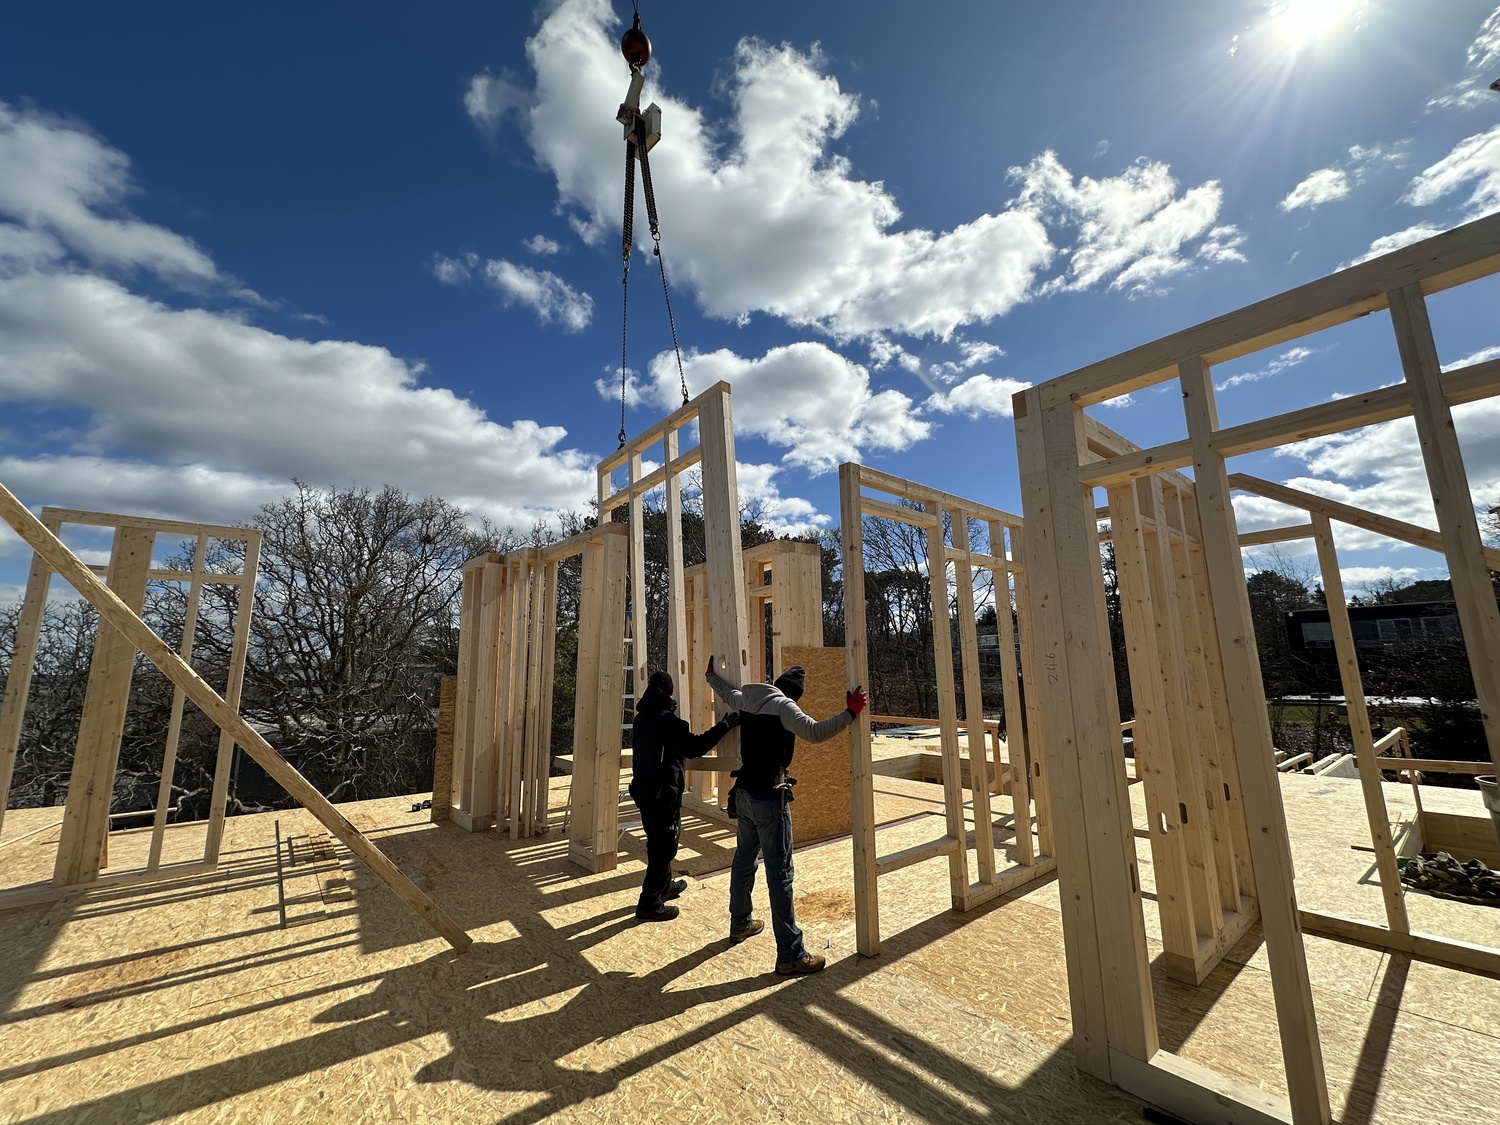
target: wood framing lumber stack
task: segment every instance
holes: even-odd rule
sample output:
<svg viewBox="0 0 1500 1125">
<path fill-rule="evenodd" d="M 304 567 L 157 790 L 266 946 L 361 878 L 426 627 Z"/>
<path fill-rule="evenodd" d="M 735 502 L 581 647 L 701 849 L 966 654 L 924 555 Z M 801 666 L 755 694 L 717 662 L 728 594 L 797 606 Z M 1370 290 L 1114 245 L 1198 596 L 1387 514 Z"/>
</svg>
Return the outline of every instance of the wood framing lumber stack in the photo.
<svg viewBox="0 0 1500 1125">
<path fill-rule="evenodd" d="M 1225 684 L 1214 615 L 1205 572 L 1192 481 L 1174 472 L 1116 482 L 1108 491 L 1108 508 L 1135 715 L 1133 732 L 1136 774 L 1144 784 L 1166 969 L 1175 978 L 1198 985 L 1259 917 L 1234 743 L 1225 725 Z M 1090 452 L 1107 457 L 1134 449 L 1127 440 L 1092 421 L 1087 426 Z"/>
<path fill-rule="evenodd" d="M 471 943 L 470 937 L 346 819 L 176 653 L 50 531 L 5 488 L 0 485 L 0 514 L 25 542 L 99 611 L 101 618 L 161 670 L 203 712 L 242 747 L 266 772 L 330 831 L 387 886 L 457 950 L 464 951 Z"/>
</svg>

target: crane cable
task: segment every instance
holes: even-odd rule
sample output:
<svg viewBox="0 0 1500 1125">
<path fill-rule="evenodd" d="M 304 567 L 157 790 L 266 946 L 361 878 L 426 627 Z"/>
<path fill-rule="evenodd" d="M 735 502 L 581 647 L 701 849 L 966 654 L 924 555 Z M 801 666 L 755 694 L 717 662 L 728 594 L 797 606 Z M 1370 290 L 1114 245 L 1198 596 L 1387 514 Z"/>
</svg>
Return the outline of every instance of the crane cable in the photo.
<svg viewBox="0 0 1500 1125">
<path fill-rule="evenodd" d="M 632 132 L 626 138 L 626 159 L 622 232 L 622 318 L 620 379 L 621 383 L 621 419 L 618 437 L 620 447 L 624 447 L 627 439 L 626 420 L 628 385 L 627 349 L 630 264 L 633 247 L 633 229 L 635 194 L 635 161 L 639 160 L 649 226 L 653 244 L 653 256 L 657 258 L 684 406 L 690 399 L 670 295 L 661 242 L 659 220 L 650 168 L 645 118 L 636 110 Z M 633 26 L 622 41 L 622 50 L 630 64 L 633 77 L 649 58 L 649 42 L 641 31 L 638 4 L 633 0 L 635 18 Z M 644 54 L 632 60 L 629 45 L 634 34 L 645 44 Z"/>
</svg>

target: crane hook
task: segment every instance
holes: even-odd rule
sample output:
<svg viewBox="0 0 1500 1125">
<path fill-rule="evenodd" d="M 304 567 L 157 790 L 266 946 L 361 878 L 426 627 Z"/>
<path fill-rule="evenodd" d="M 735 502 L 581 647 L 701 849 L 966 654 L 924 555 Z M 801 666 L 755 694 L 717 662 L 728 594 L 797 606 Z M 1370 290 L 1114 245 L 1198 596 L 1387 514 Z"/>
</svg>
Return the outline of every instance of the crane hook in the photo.
<svg viewBox="0 0 1500 1125">
<path fill-rule="evenodd" d="M 638 9 L 634 16 L 633 26 L 623 34 L 620 45 L 621 52 L 633 72 L 641 70 L 649 61 L 651 53 L 651 43 L 641 27 Z"/>
</svg>

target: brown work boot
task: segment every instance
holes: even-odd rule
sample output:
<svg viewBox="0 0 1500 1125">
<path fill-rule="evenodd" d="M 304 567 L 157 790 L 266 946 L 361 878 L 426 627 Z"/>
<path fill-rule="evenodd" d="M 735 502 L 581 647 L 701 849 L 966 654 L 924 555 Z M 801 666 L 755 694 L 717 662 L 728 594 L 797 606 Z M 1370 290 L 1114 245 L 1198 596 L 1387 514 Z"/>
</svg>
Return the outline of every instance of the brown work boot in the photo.
<svg viewBox="0 0 1500 1125">
<path fill-rule="evenodd" d="M 738 943 L 743 941 L 762 932 L 765 927 L 764 921 L 757 919 L 752 919 L 748 925 L 742 930 L 738 931 L 731 930 L 730 935 L 731 942 Z"/>
<path fill-rule="evenodd" d="M 826 962 L 824 956 L 805 953 L 799 959 L 789 962 L 778 962 L 775 969 L 777 975 L 787 976 L 809 974 L 821 971 L 825 966 Z"/>
</svg>

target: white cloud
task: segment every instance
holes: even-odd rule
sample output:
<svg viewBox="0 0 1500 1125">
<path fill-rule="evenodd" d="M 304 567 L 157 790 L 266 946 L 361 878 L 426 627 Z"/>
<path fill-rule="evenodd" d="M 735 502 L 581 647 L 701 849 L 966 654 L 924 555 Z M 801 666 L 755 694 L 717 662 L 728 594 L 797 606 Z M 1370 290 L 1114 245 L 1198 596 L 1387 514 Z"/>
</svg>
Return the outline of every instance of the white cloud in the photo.
<svg viewBox="0 0 1500 1125">
<path fill-rule="evenodd" d="M 1427 103 L 1427 109 L 1446 109 L 1466 111 L 1491 103 L 1496 95 L 1483 84 L 1473 79 L 1469 79 L 1449 91 L 1432 97 Z"/>
<path fill-rule="evenodd" d="M 1367 566 L 1339 567 L 1339 573 L 1347 593 L 1356 590 L 1367 590 L 1371 587 L 1391 582 L 1399 586 L 1407 585 L 1416 580 L 1421 572 L 1415 567 L 1396 567 L 1388 566 Z"/>
<path fill-rule="evenodd" d="M 1441 233 L 1446 229 L 1440 225 L 1424 222 L 1405 229 L 1377 238 L 1366 253 L 1339 265 L 1338 270 L 1346 269 Z"/>
<path fill-rule="evenodd" d="M 471 275 L 471 271 L 478 263 L 478 256 L 470 252 L 460 258 L 453 259 L 434 253 L 433 271 L 438 280 L 444 284 L 456 286 L 468 281 Z"/>
<path fill-rule="evenodd" d="M 968 370 L 1002 356 L 1006 353 L 998 346 L 988 342 L 972 341 L 962 341 L 959 345 L 963 357 L 962 366 Z"/>
<path fill-rule="evenodd" d="M 711 122 L 649 76 L 645 97 L 661 105 L 666 139 L 652 152 L 652 168 L 663 217 L 663 243 L 676 282 L 690 289 L 707 314 L 735 321 L 761 311 L 796 325 L 817 327 L 840 339 L 895 333 L 946 338 L 965 325 L 989 321 L 1029 297 L 1056 251 L 1038 207 L 1001 208 L 942 232 L 900 228 L 901 210 L 882 182 L 857 179 L 834 145 L 861 118 L 861 102 L 827 73 L 822 54 L 745 39 L 738 46 L 723 85 L 733 106 L 728 122 Z M 615 44 L 620 22 L 607 0 L 559 0 L 527 45 L 536 83 L 527 119 L 530 144 L 539 162 L 553 174 L 564 213 L 579 236 L 597 243 L 619 228 L 619 127 L 597 107 L 618 103 L 626 87 Z M 1177 200 L 1152 193 L 1151 204 L 1135 222 L 1095 209 L 1073 188 L 1081 207 L 1049 207 L 1046 217 L 1085 235 L 1074 260 L 1095 260 L 1088 273 L 1071 275 L 1069 289 L 1113 279 L 1119 289 L 1136 290 L 1185 264 L 1185 243 L 1210 231 L 1219 208 L 1219 187 L 1208 183 Z"/>
<path fill-rule="evenodd" d="M 1109 288 L 1134 293 L 1154 291 L 1165 278 L 1189 269 L 1196 255 L 1187 245 L 1209 234 L 1214 236 L 1205 256 L 1211 262 L 1243 258 L 1235 248 L 1240 236 L 1236 228 L 1215 225 L 1222 203 L 1222 188 L 1212 180 L 1177 197 L 1177 185 L 1166 164 L 1140 159 L 1119 176 L 1096 180 L 1086 175 L 1076 181 L 1053 152 L 1047 151 L 1023 167 L 1010 168 L 1010 176 L 1023 185 L 1015 202 L 1019 209 L 1051 223 L 1078 229 L 1067 272 L 1041 285 L 1040 292 L 1086 289 L 1107 282 Z"/>
<path fill-rule="evenodd" d="M 1198 253 L 1199 258 L 1209 263 L 1217 263 L 1246 260 L 1239 248 L 1246 240 L 1246 235 L 1235 225 L 1221 225 L 1211 229 L 1200 245 Z"/>
<path fill-rule="evenodd" d="M 1428 101 L 1428 108 L 1470 109 L 1493 100 L 1495 95 L 1487 88 L 1492 76 L 1488 72 L 1500 64 L 1500 8 L 1496 8 L 1484 21 L 1466 52 L 1466 60 L 1471 73 L 1466 78 Z"/>
<path fill-rule="evenodd" d="M 732 409 L 736 433 L 754 434 L 788 450 L 782 464 L 800 466 L 814 475 L 829 471 L 843 461 L 858 459 L 868 451 L 899 451 L 928 436 L 932 426 L 918 417 L 909 397 L 895 390 L 873 391 L 867 370 L 819 342 L 801 342 L 772 349 L 759 359 L 742 357 L 727 350 L 684 355 L 684 370 L 690 394 L 696 395 L 722 379 L 733 384 Z M 673 410 L 682 404 L 674 353 L 664 351 L 651 361 L 649 377 L 642 385 L 631 379 L 631 394 L 639 402 Z M 600 380 L 597 385 L 603 397 L 618 396 L 618 385 Z"/>
<path fill-rule="evenodd" d="M 1434 529 L 1436 525 L 1428 480 L 1414 424 L 1410 419 L 1399 419 L 1354 431 L 1322 437 L 1280 448 L 1276 454 L 1301 462 L 1307 474 L 1287 481 L 1292 487 Z M 1452 408 L 1474 503 L 1488 508 L 1500 500 L 1500 401 L 1491 399 Z M 1389 542 L 1368 532 L 1348 531 L 1349 546 L 1374 546 Z"/>
<path fill-rule="evenodd" d="M 1409 159 L 1407 151 L 1409 140 L 1398 140 L 1391 142 L 1367 146 L 1355 145 L 1349 147 L 1347 166 L 1356 183 L 1363 182 L 1376 167 L 1383 164 L 1402 165 Z"/>
<path fill-rule="evenodd" d="M 69 273 L 0 279 L 0 400 L 80 410 L 86 418 L 62 456 L 6 465 L 2 479 L 21 482 L 26 492 L 70 505 L 87 491 L 132 510 L 178 504 L 173 493 L 222 497 L 222 508 L 240 511 L 294 475 L 312 483 L 389 482 L 416 492 L 432 492 L 508 522 L 529 522 L 531 512 L 587 502 L 590 460 L 583 454 L 558 449 L 566 431 L 524 420 L 501 426 L 446 389 L 420 386 L 420 370 L 379 348 L 348 341 L 299 341 L 201 309 L 174 310 L 131 293 L 109 278 Z"/>
<path fill-rule="evenodd" d="M 933 377 L 946 384 L 952 384 L 964 372 L 1005 354 L 1002 348 L 989 343 L 973 341 L 959 341 L 960 358 L 955 361 L 945 361 L 932 365 L 929 372 Z M 919 372 L 919 367 L 914 370 Z"/>
<path fill-rule="evenodd" d="M 485 261 L 483 272 L 485 280 L 501 293 L 506 303 L 518 303 L 532 309 L 544 323 L 559 322 L 570 331 L 578 331 L 587 326 L 592 318 L 593 301 L 590 295 L 576 291 L 557 275 L 551 272 L 513 263 L 503 259 Z"/>
<path fill-rule="evenodd" d="M 988 416 L 1012 416 L 1012 395 L 1032 384 L 1009 378 L 995 378 L 981 373 L 966 380 L 948 391 L 933 394 L 925 402 L 924 409 L 949 414 L 962 414 L 972 418 Z"/>
<path fill-rule="evenodd" d="M 591 322 L 594 303 L 590 295 L 576 290 L 557 274 L 501 259 L 492 259 L 481 262 L 477 254 L 470 252 L 458 258 L 449 258 L 441 254 L 434 254 L 433 273 L 445 285 L 458 286 L 468 282 L 476 271 L 484 281 L 500 293 L 504 305 L 519 304 L 532 310 L 543 324 L 557 322 L 569 331 L 580 331 Z"/>
<path fill-rule="evenodd" d="M 95 268 L 117 270 L 150 269 L 169 281 L 180 283 L 222 281 L 211 258 L 193 242 L 166 229 L 120 213 L 125 198 L 133 191 L 128 158 L 75 125 L 40 113 L 18 110 L 0 101 L 0 217 L 20 225 L 6 227 L 0 241 L 0 270 L 29 269 L 62 262 L 70 250 Z"/>
<path fill-rule="evenodd" d="M 909 351 L 883 334 L 877 333 L 867 338 L 867 344 L 873 369 L 881 370 L 889 366 L 893 362 L 910 373 L 920 375 L 923 366 L 921 357 Z"/>
<path fill-rule="evenodd" d="M 126 157 L 73 125 L 0 105 L 0 401 L 9 418 L 28 418 L 5 436 L 0 479 L 27 502 L 225 522 L 252 517 L 257 507 L 285 492 L 293 475 L 316 485 L 392 484 L 414 493 L 439 495 L 503 524 L 522 526 L 561 508 L 585 505 L 592 491 L 592 455 L 561 446 L 567 432 L 526 420 L 498 424 L 448 390 L 421 385 L 422 370 L 381 348 L 350 341 L 296 339 L 250 324 L 247 317 L 200 308 L 177 308 L 131 291 L 127 278 L 89 271 L 143 268 L 222 292 L 236 292 L 207 254 L 170 231 L 124 212 Z M 436 258 L 464 268 L 478 260 Z"/>
<path fill-rule="evenodd" d="M 1500 65 L 1500 8 L 1496 8 L 1484 21 L 1466 53 L 1469 66 L 1476 70 L 1487 70 L 1493 66 Z"/>
<path fill-rule="evenodd" d="M 1406 140 L 1368 146 L 1354 145 L 1347 148 L 1347 158 L 1337 165 L 1315 170 L 1295 186 L 1277 206 L 1284 212 L 1313 207 L 1345 198 L 1351 194 L 1353 186 L 1364 182 L 1374 170 L 1383 165 L 1399 165 L 1407 161 Z"/>
<path fill-rule="evenodd" d="M 1303 362 L 1314 354 L 1312 349 L 1302 346 L 1289 349 L 1271 360 L 1265 367 L 1231 376 L 1215 385 L 1215 390 L 1222 391 L 1245 383 L 1256 382 L 1274 376 Z"/>
<path fill-rule="evenodd" d="M 1412 180 L 1402 200 L 1415 206 L 1428 206 L 1473 181 L 1477 181 L 1472 194 L 1464 204 L 1469 220 L 1500 210 L 1500 124 L 1487 131 L 1468 137 L 1458 143 L 1446 157 L 1425 169 Z"/>
<path fill-rule="evenodd" d="M 541 234 L 537 234 L 523 242 L 527 250 L 538 256 L 549 256 L 557 254 L 561 246 L 555 241 Z"/>
<path fill-rule="evenodd" d="M 1443 365 L 1442 370 L 1446 371 L 1486 362 L 1500 357 L 1500 346 L 1491 346 L 1479 350 L 1448 364 Z"/>
<path fill-rule="evenodd" d="M 478 128 L 493 138 L 508 117 L 523 115 L 528 102 L 527 90 L 508 72 L 504 71 L 495 76 L 487 70 L 472 77 L 464 98 L 465 109 Z"/>
<path fill-rule="evenodd" d="M 783 496 L 774 478 L 782 469 L 780 465 L 736 463 L 736 478 L 741 504 L 776 536 L 798 536 L 823 530 L 832 525 L 834 518 L 818 511 L 815 505 L 801 497 Z"/>
<path fill-rule="evenodd" d="M 1351 191 L 1348 178 L 1344 170 L 1333 168 L 1323 168 L 1310 173 L 1306 178 L 1296 185 L 1278 205 L 1280 210 L 1288 212 L 1296 209 L 1313 207 L 1347 197 Z"/>
</svg>

